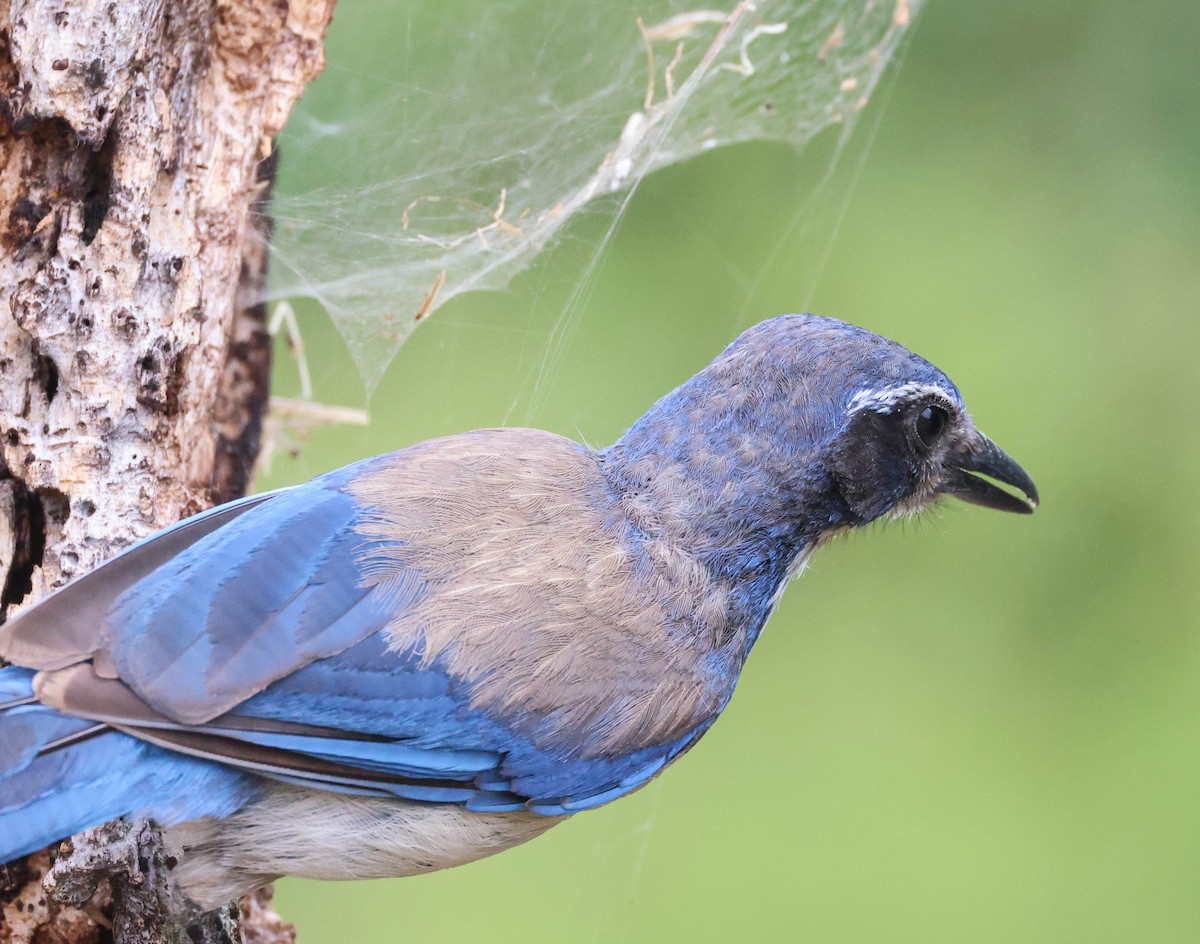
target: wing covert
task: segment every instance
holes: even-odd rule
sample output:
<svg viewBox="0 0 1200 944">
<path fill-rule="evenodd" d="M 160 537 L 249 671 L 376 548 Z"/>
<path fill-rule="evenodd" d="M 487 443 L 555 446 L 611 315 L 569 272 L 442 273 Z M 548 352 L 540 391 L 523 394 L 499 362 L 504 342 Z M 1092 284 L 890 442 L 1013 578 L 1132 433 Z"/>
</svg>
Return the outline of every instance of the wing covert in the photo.
<svg viewBox="0 0 1200 944">
<path fill-rule="evenodd" d="M 118 676 L 152 706 L 181 722 L 201 723 L 227 711 L 273 681 L 316 659 L 334 654 L 382 628 L 406 600 L 384 601 L 362 582 L 356 559 L 361 539 L 353 528 L 359 511 L 352 498 L 337 489 L 305 487 L 255 509 L 172 558 L 117 598 L 110 612 L 104 645 Z"/>
</svg>

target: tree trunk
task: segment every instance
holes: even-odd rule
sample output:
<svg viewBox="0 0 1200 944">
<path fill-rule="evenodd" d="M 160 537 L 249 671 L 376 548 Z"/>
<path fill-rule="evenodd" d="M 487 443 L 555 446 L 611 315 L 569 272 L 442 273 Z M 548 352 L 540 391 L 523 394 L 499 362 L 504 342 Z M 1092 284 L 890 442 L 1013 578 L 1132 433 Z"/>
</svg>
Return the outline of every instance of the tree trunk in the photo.
<svg viewBox="0 0 1200 944">
<path fill-rule="evenodd" d="M 184 516 L 243 494 L 254 461 L 267 395 L 270 346 L 260 305 L 269 221 L 264 211 L 273 175 L 272 142 L 296 99 L 323 65 L 322 41 L 334 0 L 0 0 L 0 618 L 12 614 L 133 542 Z M 49 854 L 0 873 L 0 941 L 81 942 L 111 939 L 96 904 L 80 909 L 58 905 L 40 889 Z M 279 939 L 260 901 L 244 903 L 249 939 Z M 117 914 L 117 940 L 128 924 Z"/>
</svg>

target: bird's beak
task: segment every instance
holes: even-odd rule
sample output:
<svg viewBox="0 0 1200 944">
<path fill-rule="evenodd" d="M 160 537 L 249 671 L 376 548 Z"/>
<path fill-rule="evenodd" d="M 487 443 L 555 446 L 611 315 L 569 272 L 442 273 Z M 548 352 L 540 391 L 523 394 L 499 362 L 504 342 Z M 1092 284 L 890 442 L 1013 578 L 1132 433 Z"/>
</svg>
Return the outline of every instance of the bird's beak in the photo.
<svg viewBox="0 0 1200 944">
<path fill-rule="evenodd" d="M 971 438 L 959 448 L 952 450 L 945 460 L 945 471 L 939 491 L 972 503 L 999 510 L 1028 514 L 1034 511 L 1039 502 L 1036 486 L 1028 474 L 1008 455 L 986 436 L 976 431 Z M 985 476 L 1020 491 L 1021 496 L 1005 491 L 981 476 Z"/>
</svg>

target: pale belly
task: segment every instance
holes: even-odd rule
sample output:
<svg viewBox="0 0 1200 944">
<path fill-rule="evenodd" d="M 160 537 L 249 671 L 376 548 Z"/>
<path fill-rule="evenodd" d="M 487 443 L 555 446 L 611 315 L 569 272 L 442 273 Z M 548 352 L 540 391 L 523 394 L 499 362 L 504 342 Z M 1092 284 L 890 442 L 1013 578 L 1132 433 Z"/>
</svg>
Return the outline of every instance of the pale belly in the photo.
<svg viewBox="0 0 1200 944">
<path fill-rule="evenodd" d="M 508 813 L 474 813 L 455 806 L 422 804 L 399 800 L 349 796 L 273 783 L 259 800 L 227 818 L 198 820 L 169 828 L 163 833 L 168 852 L 179 860 L 172 874 L 175 885 L 204 908 L 213 908 L 284 875 L 330 880 L 341 880 L 413 875 L 471 862 L 528 841 L 568 817 L 547 817 L 523 811 Z"/>
</svg>

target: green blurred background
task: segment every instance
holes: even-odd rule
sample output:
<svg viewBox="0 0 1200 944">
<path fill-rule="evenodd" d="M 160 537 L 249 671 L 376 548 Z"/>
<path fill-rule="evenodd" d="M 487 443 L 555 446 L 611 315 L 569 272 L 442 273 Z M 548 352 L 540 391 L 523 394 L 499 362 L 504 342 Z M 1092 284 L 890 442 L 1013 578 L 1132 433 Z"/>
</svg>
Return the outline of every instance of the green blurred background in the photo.
<svg viewBox="0 0 1200 944">
<path fill-rule="evenodd" d="M 509 292 L 456 299 L 416 332 L 370 400 L 371 426 L 319 429 L 296 457 L 280 449 L 259 487 L 281 484 L 427 437 L 504 422 L 537 425 L 598 444 L 614 438 L 657 397 L 704 364 L 743 326 L 800 307 L 854 321 L 897 339 L 947 370 L 963 390 L 980 426 L 1022 462 L 1040 485 L 1044 505 L 1032 519 L 949 505 L 912 524 L 876 528 L 827 549 L 785 598 L 749 665 L 731 708 L 702 743 L 649 789 L 576 818 L 528 846 L 458 870 L 410 879 L 342 884 L 282 881 L 279 910 L 299 926 L 301 942 L 471 941 L 1192 942 L 1200 940 L 1200 556 L 1197 537 L 1200 446 L 1194 407 L 1200 339 L 1200 6 L 1193 0 L 1138 5 L 1107 0 L 933 0 L 926 7 L 819 211 L 797 232 L 797 207 L 813 196 L 814 159 L 764 144 L 721 151 L 646 180 L 579 298 L 544 274 L 518 279 Z M 310 312 L 302 322 L 320 401 L 363 404 L 366 398 L 337 332 Z M 329 39 L 330 65 L 347 61 L 378 26 L 344 3 Z M 583 220 L 547 265 L 578 273 L 605 224 Z M 542 356 L 565 307 L 572 315 L 561 358 L 543 372 Z M 276 392 L 296 393 L 295 363 L 280 344 Z"/>
</svg>

